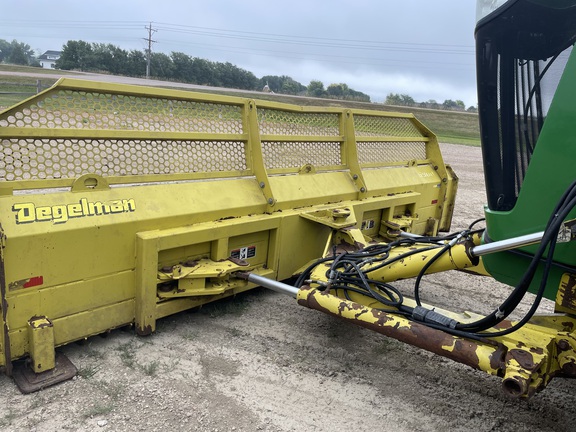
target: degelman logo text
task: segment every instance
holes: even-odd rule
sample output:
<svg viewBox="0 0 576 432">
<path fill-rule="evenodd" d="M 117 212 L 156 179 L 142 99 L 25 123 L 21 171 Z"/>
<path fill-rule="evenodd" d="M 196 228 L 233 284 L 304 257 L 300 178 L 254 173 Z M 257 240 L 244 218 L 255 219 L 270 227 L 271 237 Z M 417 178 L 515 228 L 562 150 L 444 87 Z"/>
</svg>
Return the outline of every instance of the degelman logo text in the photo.
<svg viewBox="0 0 576 432">
<path fill-rule="evenodd" d="M 14 204 L 12 209 L 16 214 L 16 223 L 19 224 L 37 222 L 51 221 L 56 224 L 66 223 L 69 219 L 76 218 L 132 212 L 136 211 L 134 199 L 128 199 L 114 200 L 103 202 L 92 202 L 84 197 L 77 202 L 69 204 L 49 206 L 37 206 L 33 203 L 22 203 Z"/>
</svg>

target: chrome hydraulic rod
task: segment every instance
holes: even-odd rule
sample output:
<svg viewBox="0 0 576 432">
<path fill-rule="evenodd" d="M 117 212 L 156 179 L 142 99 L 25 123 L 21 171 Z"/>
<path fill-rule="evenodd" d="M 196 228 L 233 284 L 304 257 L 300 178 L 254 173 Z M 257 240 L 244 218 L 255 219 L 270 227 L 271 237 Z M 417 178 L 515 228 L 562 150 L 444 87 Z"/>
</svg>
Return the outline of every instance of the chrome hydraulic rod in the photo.
<svg viewBox="0 0 576 432">
<path fill-rule="evenodd" d="M 477 257 L 493 253 L 505 251 L 541 242 L 544 232 L 540 232 L 508 239 L 489 243 L 476 246 L 471 249 L 470 252 L 473 256 Z"/>
<path fill-rule="evenodd" d="M 239 278 L 240 278 L 272 290 L 283 294 L 287 294 L 295 298 L 296 298 L 299 289 L 293 286 L 257 275 L 252 273 L 239 272 L 234 275 Z"/>
<path fill-rule="evenodd" d="M 526 235 L 504 240 L 493 242 L 472 247 L 469 252 L 474 258 L 493 253 L 505 251 L 534 244 L 539 243 L 544 235 L 543 231 L 540 232 Z M 417 239 L 422 236 L 404 232 L 399 235 L 405 238 L 410 238 Z M 443 241 L 438 243 L 444 243 Z"/>
</svg>

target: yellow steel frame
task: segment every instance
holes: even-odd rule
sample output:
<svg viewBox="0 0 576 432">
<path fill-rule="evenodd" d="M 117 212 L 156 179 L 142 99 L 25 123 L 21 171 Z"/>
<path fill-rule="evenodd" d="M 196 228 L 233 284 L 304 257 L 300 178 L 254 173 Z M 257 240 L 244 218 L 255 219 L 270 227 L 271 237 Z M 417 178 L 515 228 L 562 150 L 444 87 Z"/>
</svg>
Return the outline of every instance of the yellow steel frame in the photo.
<svg viewBox="0 0 576 432">
<path fill-rule="evenodd" d="M 0 363 L 10 372 L 11 360 L 34 354 L 36 363 L 54 364 L 53 352 L 46 345 L 58 346 L 134 322 L 140 334 L 153 332 L 156 319 L 249 289 L 254 286 L 229 276 L 240 268 L 272 278 L 285 279 L 322 254 L 335 225 L 359 228 L 354 240 L 360 243 L 386 236 L 386 221 L 402 220 L 406 230 L 419 234 L 434 234 L 449 227 L 458 178 L 443 162 L 435 135 L 411 115 L 367 110 L 297 106 L 267 101 L 163 89 L 62 79 L 52 88 L 0 113 L 0 276 L 3 330 L 0 334 Z M 39 316 L 51 323 L 50 330 L 35 331 L 29 320 Z"/>
</svg>

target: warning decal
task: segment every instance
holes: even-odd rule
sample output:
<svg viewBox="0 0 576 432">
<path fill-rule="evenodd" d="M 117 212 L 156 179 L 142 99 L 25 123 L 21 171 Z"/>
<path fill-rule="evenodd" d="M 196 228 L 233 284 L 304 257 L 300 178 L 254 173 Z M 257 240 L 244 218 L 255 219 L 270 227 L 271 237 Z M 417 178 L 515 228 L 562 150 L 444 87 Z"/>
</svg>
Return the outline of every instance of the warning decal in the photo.
<svg viewBox="0 0 576 432">
<path fill-rule="evenodd" d="M 232 250 L 231 252 L 231 256 L 232 258 L 241 259 L 246 259 L 254 257 L 256 254 L 256 246 L 251 246 L 247 247 L 243 247 L 239 249 Z"/>
</svg>

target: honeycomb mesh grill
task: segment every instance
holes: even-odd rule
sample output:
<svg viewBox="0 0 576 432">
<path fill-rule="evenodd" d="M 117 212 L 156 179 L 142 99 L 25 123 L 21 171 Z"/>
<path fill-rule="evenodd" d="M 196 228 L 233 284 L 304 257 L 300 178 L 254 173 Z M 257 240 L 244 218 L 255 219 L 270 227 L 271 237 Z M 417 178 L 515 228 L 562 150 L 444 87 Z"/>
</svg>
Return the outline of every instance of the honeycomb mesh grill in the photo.
<svg viewBox="0 0 576 432">
<path fill-rule="evenodd" d="M 248 148 L 258 143 L 246 140 L 250 135 L 245 117 L 246 101 L 233 98 L 214 101 L 185 96 L 179 99 L 172 93 L 162 91 L 125 93 L 122 86 L 110 90 L 80 87 L 76 82 L 67 86 L 63 84 L 20 104 L 16 109 L 8 110 L 1 116 L 0 181 L 74 179 L 88 173 L 109 177 L 165 175 L 178 174 L 180 178 L 202 178 L 220 176 L 248 175 L 253 169 Z M 262 151 L 265 168 L 289 172 L 308 164 L 321 169 L 343 169 L 341 120 L 344 113 L 331 109 L 324 111 L 316 109 L 309 112 L 267 105 L 256 109 L 258 132 L 262 138 Z M 353 117 L 360 164 L 372 166 L 426 158 L 425 132 L 421 132 L 412 119 L 362 113 Z M 138 181 L 155 181 L 152 177 Z"/>
<path fill-rule="evenodd" d="M 0 127 L 60 128 L 73 129 L 97 129 L 118 130 L 192 132 L 239 134 L 243 132 L 241 107 L 223 104 L 145 97 L 65 90 L 59 90 L 48 94 L 43 98 L 19 111 L 0 120 Z"/>
<path fill-rule="evenodd" d="M 422 142 L 357 142 L 358 152 L 358 159 L 360 164 L 386 163 L 390 163 L 413 160 L 421 160 L 426 159 L 426 143 Z"/>
<path fill-rule="evenodd" d="M 405 137 L 422 137 L 421 133 L 409 118 L 401 118 L 383 117 L 359 115 L 354 115 L 354 122 L 356 137 L 373 137 L 382 136 Z"/>
<path fill-rule="evenodd" d="M 144 140 L 82 139 L 2 139 L 0 151 L 0 180 L 54 179 L 65 178 L 75 178 L 86 173 L 93 173 L 105 176 L 114 176 L 191 173 L 196 172 L 221 172 L 246 169 L 244 142 L 238 141 L 194 141 Z"/>
<path fill-rule="evenodd" d="M 258 120 L 261 134 L 303 136 L 339 136 L 339 118 L 338 114 L 328 113 L 299 113 L 270 109 L 258 109 Z"/>
<path fill-rule="evenodd" d="M 299 168 L 307 164 L 310 164 L 316 167 L 341 165 L 340 142 L 280 142 L 266 141 L 262 143 L 262 149 L 265 166 L 269 169 L 290 168 Z"/>
</svg>

